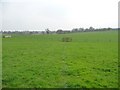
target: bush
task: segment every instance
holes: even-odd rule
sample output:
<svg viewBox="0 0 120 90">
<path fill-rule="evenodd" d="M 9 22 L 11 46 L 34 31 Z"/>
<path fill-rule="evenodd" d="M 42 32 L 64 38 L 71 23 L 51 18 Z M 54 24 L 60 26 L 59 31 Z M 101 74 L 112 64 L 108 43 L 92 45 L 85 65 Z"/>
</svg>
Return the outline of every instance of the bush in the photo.
<svg viewBox="0 0 120 90">
<path fill-rule="evenodd" d="M 70 37 L 63 37 L 62 40 L 62 42 L 71 42 L 72 40 L 72 38 Z"/>
<path fill-rule="evenodd" d="M 5 38 L 5 35 L 1 36 L 4 38 Z"/>
</svg>

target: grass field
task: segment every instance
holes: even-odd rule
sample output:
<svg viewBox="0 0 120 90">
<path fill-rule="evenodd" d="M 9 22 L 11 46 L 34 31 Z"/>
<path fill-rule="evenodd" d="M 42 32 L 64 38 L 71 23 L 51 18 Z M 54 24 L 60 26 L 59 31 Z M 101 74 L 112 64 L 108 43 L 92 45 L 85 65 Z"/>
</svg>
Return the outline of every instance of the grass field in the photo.
<svg viewBox="0 0 120 90">
<path fill-rule="evenodd" d="M 105 31 L 101 32 L 89 32 L 75 33 L 67 34 L 39 35 L 12 35 L 12 38 L 3 38 L 3 58 L 2 56 L 3 62 L 3 78 L 2 83 L 3 87 L 8 87 L 8 88 L 12 87 L 23 88 L 41 88 L 39 87 L 46 88 L 52 88 L 56 87 L 63 88 L 71 87 L 90 88 L 117 88 L 118 86 L 118 32 L 116 31 Z M 61 42 L 62 37 L 70 37 L 72 38 L 72 42 Z"/>
<path fill-rule="evenodd" d="M 2 87 L 2 34 L 0 32 L 0 90 Z"/>
</svg>

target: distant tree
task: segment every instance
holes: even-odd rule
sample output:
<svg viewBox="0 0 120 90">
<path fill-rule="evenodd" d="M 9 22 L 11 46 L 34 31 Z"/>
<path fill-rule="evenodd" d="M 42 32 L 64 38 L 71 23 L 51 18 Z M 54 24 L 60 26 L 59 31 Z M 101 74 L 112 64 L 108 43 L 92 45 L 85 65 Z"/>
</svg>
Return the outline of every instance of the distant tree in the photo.
<svg viewBox="0 0 120 90">
<path fill-rule="evenodd" d="M 58 34 L 62 34 L 63 32 L 63 30 L 61 29 L 59 29 L 55 32 Z"/>
<path fill-rule="evenodd" d="M 66 33 L 70 33 L 72 31 L 68 30 L 63 31 L 64 35 Z"/>
<path fill-rule="evenodd" d="M 80 28 L 78 29 L 80 32 L 84 31 L 84 28 Z"/>
<path fill-rule="evenodd" d="M 87 28 L 83 31 L 86 32 L 90 30 Z"/>
<path fill-rule="evenodd" d="M 107 30 L 112 30 L 112 28 L 108 27 Z"/>
<path fill-rule="evenodd" d="M 91 31 L 94 31 L 94 28 L 93 27 L 89 27 L 90 32 Z"/>
<path fill-rule="evenodd" d="M 41 31 L 41 34 L 45 34 L 45 31 Z"/>
<path fill-rule="evenodd" d="M 72 32 L 78 32 L 80 30 L 78 28 L 74 28 L 73 27 Z"/>
<path fill-rule="evenodd" d="M 47 28 L 46 30 L 45 28 L 46 34 L 48 34 L 50 33 L 50 30 Z"/>
</svg>

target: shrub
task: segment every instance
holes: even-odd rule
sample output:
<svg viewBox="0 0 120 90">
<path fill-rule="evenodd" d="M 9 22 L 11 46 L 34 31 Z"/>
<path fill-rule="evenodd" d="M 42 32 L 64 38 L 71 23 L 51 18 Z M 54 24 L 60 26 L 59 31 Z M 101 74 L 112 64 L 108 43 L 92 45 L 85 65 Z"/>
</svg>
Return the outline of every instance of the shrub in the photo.
<svg viewBox="0 0 120 90">
<path fill-rule="evenodd" d="M 71 42 L 72 40 L 72 38 L 70 37 L 63 37 L 62 40 L 62 42 Z"/>
<path fill-rule="evenodd" d="M 4 34 L 2 37 L 5 38 Z"/>
</svg>

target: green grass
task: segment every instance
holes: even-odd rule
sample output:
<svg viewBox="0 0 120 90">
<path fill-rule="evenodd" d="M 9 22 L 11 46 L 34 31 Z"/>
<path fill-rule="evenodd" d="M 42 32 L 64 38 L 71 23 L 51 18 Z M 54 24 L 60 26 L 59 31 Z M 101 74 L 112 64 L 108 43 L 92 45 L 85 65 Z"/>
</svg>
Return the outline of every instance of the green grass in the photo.
<svg viewBox="0 0 120 90">
<path fill-rule="evenodd" d="M 2 89 L 2 34 L 0 32 L 0 89 Z"/>
<path fill-rule="evenodd" d="M 63 88 L 72 87 L 72 88 L 76 87 L 85 88 L 117 88 L 118 86 L 118 32 L 116 31 L 105 31 L 101 32 L 85 32 L 79 33 L 65 34 L 43 35 L 12 35 L 12 38 L 3 38 L 3 78 L 2 82 L 3 87 L 12 88 L 10 87 L 25 88 L 41 88 L 39 87 L 46 88 L 52 88 L 56 87 Z M 74 40 L 71 42 L 61 42 L 62 38 L 68 36 Z"/>
</svg>

